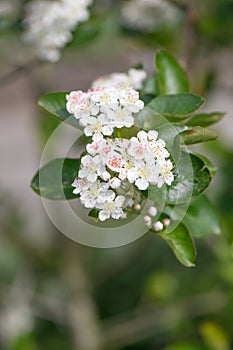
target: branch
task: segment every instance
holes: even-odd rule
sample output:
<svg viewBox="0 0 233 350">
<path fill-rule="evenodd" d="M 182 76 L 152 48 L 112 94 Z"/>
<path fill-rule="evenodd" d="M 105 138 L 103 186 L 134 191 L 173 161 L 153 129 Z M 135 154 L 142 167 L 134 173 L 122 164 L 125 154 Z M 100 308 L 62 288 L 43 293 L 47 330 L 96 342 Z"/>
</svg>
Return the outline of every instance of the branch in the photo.
<svg viewBox="0 0 233 350">
<path fill-rule="evenodd" d="M 37 59 L 33 59 L 26 64 L 21 66 L 18 66 L 13 70 L 0 78 L 0 84 L 5 84 L 9 83 L 15 79 L 19 76 L 24 73 L 28 73 L 34 69 L 34 68 L 43 63 L 46 63 L 41 61 L 40 61 Z"/>
</svg>

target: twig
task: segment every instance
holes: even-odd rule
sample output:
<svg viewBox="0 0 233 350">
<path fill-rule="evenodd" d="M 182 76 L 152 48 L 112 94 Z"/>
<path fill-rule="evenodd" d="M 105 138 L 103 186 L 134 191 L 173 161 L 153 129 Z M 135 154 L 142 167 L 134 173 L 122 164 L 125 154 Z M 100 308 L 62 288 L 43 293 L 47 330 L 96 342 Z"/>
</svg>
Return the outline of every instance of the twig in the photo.
<svg viewBox="0 0 233 350">
<path fill-rule="evenodd" d="M 21 66 L 16 67 L 15 69 L 5 75 L 1 77 L 0 78 L 0 85 L 6 84 L 11 82 L 11 81 L 15 79 L 20 75 L 24 73 L 28 73 L 31 71 L 40 64 L 45 63 L 37 59 L 33 59 L 26 64 Z"/>
</svg>

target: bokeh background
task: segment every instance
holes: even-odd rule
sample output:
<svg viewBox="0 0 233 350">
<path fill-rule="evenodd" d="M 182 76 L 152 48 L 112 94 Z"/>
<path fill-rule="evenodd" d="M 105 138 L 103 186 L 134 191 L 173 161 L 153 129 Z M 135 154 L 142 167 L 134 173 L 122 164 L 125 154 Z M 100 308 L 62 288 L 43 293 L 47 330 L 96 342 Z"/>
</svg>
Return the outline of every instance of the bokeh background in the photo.
<svg viewBox="0 0 233 350">
<path fill-rule="evenodd" d="M 0 104 L 0 157 L 1 161 L 0 182 L 0 349 L 7 350 L 221 350 L 233 350 L 233 184 L 233 121 L 232 117 L 233 103 L 233 0 L 153 0 L 155 10 L 147 9 L 148 1 L 140 0 L 110 1 L 96 0 L 91 10 L 91 19 L 75 31 L 75 39 L 63 50 L 61 60 L 55 64 L 34 60 L 31 50 L 21 40 L 23 28 L 22 21 L 26 1 L 14 0 L 0 1 Z M 30 180 L 39 167 L 41 153 L 48 138 L 59 122 L 44 113 L 35 105 L 41 95 L 49 91 L 67 91 L 88 88 L 94 79 L 107 73 L 124 71 L 140 62 L 148 72 L 153 72 L 155 51 L 163 47 L 175 54 L 186 69 L 190 78 L 193 92 L 204 95 L 207 99 L 204 109 L 226 112 L 226 116 L 215 128 L 219 135 L 218 142 L 210 142 L 201 148 L 212 160 L 218 168 L 218 172 L 208 192 L 222 216 L 222 235 L 209 237 L 203 240 L 197 240 L 198 256 L 196 267 L 191 269 L 184 268 L 178 263 L 169 249 L 158 237 L 148 234 L 130 245 L 112 249 L 97 249 L 83 246 L 68 239 L 51 224 L 39 197 L 30 188 Z"/>
</svg>

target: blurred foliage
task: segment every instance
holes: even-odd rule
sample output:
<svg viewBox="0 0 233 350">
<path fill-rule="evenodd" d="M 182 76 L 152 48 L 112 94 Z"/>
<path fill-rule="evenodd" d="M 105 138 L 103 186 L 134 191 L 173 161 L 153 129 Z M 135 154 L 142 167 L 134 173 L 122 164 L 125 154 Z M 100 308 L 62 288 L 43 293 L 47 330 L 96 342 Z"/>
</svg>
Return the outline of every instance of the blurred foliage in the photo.
<svg viewBox="0 0 233 350">
<path fill-rule="evenodd" d="M 212 192 L 216 192 L 213 197 L 216 204 L 222 213 L 224 224 L 222 236 L 197 241 L 199 256 L 196 269 L 187 270 L 179 265 L 164 242 L 151 235 L 147 235 L 128 246 L 108 250 L 83 247 L 75 245 L 77 257 L 81 260 L 91 287 L 91 294 L 98 310 L 100 323 L 107 340 L 105 350 L 233 350 L 233 268 L 232 250 L 233 238 L 233 152 L 216 143 L 211 143 L 205 148 L 214 152 L 219 175 Z M 54 230 L 55 238 L 50 245 L 42 248 L 28 239 L 26 220 L 21 214 L 20 209 L 21 203 L 7 193 L 1 191 L 0 208 L 0 277 L 1 281 L 0 296 L 0 348 L 4 350 L 76 350 L 72 340 L 74 335 L 67 320 L 69 317 L 68 306 L 71 301 L 69 291 L 70 287 L 64 279 L 63 270 L 66 265 L 65 256 L 73 244 Z M 115 36 L 127 37 L 153 48 L 162 46 L 182 55 L 184 51 L 184 35 L 187 23 L 184 15 L 174 28 L 164 28 L 149 34 L 125 28 L 120 20 L 119 7 L 124 1 L 101 1 L 95 0 L 96 14 L 88 27 L 77 30 L 78 44 L 88 39 L 88 44 L 100 37 L 107 35 L 111 28 Z M 191 18 L 195 38 L 191 50 L 193 63 L 202 50 L 209 53 L 224 45 L 231 45 L 233 29 L 233 0 L 198 0 L 194 2 L 195 16 Z M 18 279 L 22 279 L 20 287 L 25 293 L 29 290 L 33 293 L 32 302 L 29 306 L 31 325 L 28 330 L 21 329 L 20 324 L 13 325 L 9 323 L 7 333 L 3 327 L 9 318 L 11 304 L 22 322 L 25 314 L 20 311 L 21 300 L 14 296 L 13 301 L 8 299 L 12 292 L 19 294 L 16 283 Z M 2 56 L 8 59 L 6 54 L 10 41 L 17 39 L 22 27 L 22 8 L 19 8 L 19 18 L 0 18 L 0 35 Z M 194 68 L 190 73 L 195 91 L 207 93 L 214 84 L 216 74 L 215 67 L 211 66 Z M 58 124 L 57 120 L 40 114 L 38 118 L 39 139 L 43 145 Z M 153 74 L 148 81 L 143 92 L 150 101 L 152 92 L 159 84 Z M 30 282 L 26 284 L 21 276 L 27 274 Z M 191 4 L 190 0 L 175 1 L 181 4 Z M 115 335 L 114 325 L 122 325 Z M 66 50 L 76 50 L 70 43 Z M 106 20 L 101 21 L 103 13 Z M 99 30 L 99 18 L 102 25 Z M 83 38 L 78 36 L 83 31 Z"/>
</svg>

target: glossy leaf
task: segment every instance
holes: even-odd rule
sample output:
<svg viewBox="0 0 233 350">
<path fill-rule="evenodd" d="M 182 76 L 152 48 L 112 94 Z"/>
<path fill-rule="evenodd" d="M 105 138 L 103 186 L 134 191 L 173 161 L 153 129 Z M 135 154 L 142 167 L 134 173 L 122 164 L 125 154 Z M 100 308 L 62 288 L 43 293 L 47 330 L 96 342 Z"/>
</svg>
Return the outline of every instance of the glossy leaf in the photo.
<svg viewBox="0 0 233 350">
<path fill-rule="evenodd" d="M 183 220 L 183 222 L 189 230 L 192 236 L 199 237 L 204 237 L 213 234 L 221 234 L 222 230 L 221 220 L 220 215 L 215 207 L 209 200 L 206 196 L 203 195 L 191 201 L 191 203 Z M 180 212 L 182 215 L 182 208 L 178 205 L 173 208 L 165 206 L 164 210 L 164 214 L 165 213 L 170 216 L 171 215 L 172 220 L 178 220 L 180 216 Z"/>
<path fill-rule="evenodd" d="M 166 243 L 170 246 L 174 253 L 177 258 L 184 266 L 189 267 L 195 266 L 196 252 L 196 250 L 194 242 L 187 228 L 182 224 L 181 224 L 175 228 L 172 232 L 168 233 L 165 230 L 158 234 L 162 239 L 166 241 Z"/>
<path fill-rule="evenodd" d="M 197 127 L 190 128 L 187 130 L 181 132 L 180 135 L 183 141 L 186 145 L 189 145 L 203 142 L 212 141 L 217 139 L 217 134 L 213 131 L 203 128 L 199 126 L 195 126 Z"/>
<path fill-rule="evenodd" d="M 40 169 L 35 175 L 32 180 L 31 185 L 32 189 L 38 194 L 43 197 L 47 199 L 54 200 L 76 199 L 78 196 L 73 194 L 74 189 L 71 185 L 77 175 L 79 168 L 80 162 L 76 159 L 67 159 L 59 158 L 53 160 Z"/>
<path fill-rule="evenodd" d="M 183 93 L 183 94 L 159 96 L 150 101 L 147 107 L 158 113 L 160 113 L 165 116 L 168 120 L 173 121 L 178 121 L 186 118 L 203 104 L 204 100 L 203 98 L 197 95 L 188 93 Z"/>
<path fill-rule="evenodd" d="M 158 80 L 159 84 L 160 94 L 163 95 L 177 94 L 185 92 L 189 92 L 189 84 L 187 76 L 185 72 L 176 59 L 169 53 L 163 50 L 156 55 L 156 64 L 158 75 Z"/>
<path fill-rule="evenodd" d="M 225 114 L 226 113 L 215 112 L 214 113 L 210 113 L 208 114 L 204 113 L 202 114 L 198 114 L 191 117 L 186 124 L 190 126 L 196 126 L 207 127 L 218 122 L 222 119 Z"/>
<path fill-rule="evenodd" d="M 205 189 L 209 186 L 212 176 L 211 172 L 208 166 L 205 161 L 196 155 L 183 152 L 181 154 L 180 160 L 175 170 L 175 179 L 171 186 L 167 186 L 167 202 L 171 204 L 185 203 L 185 202 L 189 201 L 191 197 L 195 198 L 205 191 Z"/>
<path fill-rule="evenodd" d="M 156 96 L 159 94 L 158 85 L 158 78 L 156 73 L 153 73 L 149 75 L 144 82 L 141 91 L 142 94 Z"/>
<path fill-rule="evenodd" d="M 66 110 L 66 92 L 55 92 L 53 93 L 49 93 L 43 96 L 39 99 L 38 104 L 41 108 L 60 119 L 61 120 L 66 122 L 75 127 L 80 129 L 80 126 L 78 120 Z"/>
<path fill-rule="evenodd" d="M 189 229 L 192 235 L 197 237 L 201 237 L 213 234 L 221 234 L 222 230 L 220 216 L 215 206 L 211 203 L 207 197 L 203 195 L 199 197 L 192 201 L 188 210 L 187 214 L 184 219 L 184 223 Z"/>
</svg>

